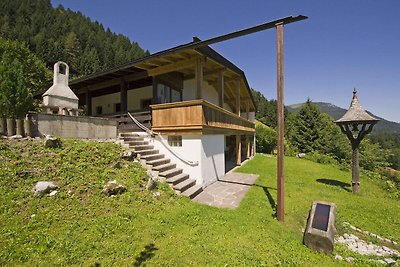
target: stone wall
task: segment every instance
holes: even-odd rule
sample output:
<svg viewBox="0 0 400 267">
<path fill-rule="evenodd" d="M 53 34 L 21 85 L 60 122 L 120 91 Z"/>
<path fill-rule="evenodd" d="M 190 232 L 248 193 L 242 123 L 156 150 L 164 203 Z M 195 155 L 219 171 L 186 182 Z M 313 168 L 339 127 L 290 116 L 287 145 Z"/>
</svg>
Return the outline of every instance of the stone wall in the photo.
<svg viewBox="0 0 400 267">
<path fill-rule="evenodd" d="M 29 114 L 29 118 L 31 122 L 32 134 L 34 136 L 50 135 L 65 138 L 90 139 L 112 139 L 117 137 L 117 128 L 118 122 L 114 119 L 80 116 L 73 116 L 53 114 L 33 113 L 35 114 Z"/>
</svg>

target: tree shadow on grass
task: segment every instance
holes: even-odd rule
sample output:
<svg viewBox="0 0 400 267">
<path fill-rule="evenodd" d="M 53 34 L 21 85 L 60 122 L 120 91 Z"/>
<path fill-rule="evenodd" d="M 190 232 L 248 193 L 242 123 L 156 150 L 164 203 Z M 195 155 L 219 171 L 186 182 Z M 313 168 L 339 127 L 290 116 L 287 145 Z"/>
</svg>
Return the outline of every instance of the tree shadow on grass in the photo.
<svg viewBox="0 0 400 267">
<path fill-rule="evenodd" d="M 348 188 L 352 186 L 348 183 L 343 182 L 336 180 L 324 178 L 320 178 L 315 180 L 317 181 L 317 182 L 329 185 L 336 186 L 337 186 L 348 192 L 350 192 L 352 191 Z"/>
<path fill-rule="evenodd" d="M 158 250 L 158 248 L 156 248 L 154 243 L 152 243 L 145 246 L 143 251 L 135 258 L 135 263 L 134 261 L 133 266 L 138 267 L 143 265 L 147 260 L 151 259 L 154 255 L 156 250 Z"/>
</svg>

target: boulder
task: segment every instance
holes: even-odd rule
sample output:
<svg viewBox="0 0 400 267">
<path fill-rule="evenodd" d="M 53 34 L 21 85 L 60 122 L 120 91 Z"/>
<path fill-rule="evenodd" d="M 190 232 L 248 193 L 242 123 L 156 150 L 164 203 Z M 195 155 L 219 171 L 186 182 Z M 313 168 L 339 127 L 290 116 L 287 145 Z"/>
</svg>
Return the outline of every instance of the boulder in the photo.
<svg viewBox="0 0 400 267">
<path fill-rule="evenodd" d="M 306 157 L 306 154 L 304 153 L 300 153 L 295 156 L 298 158 L 302 158 Z"/>
<path fill-rule="evenodd" d="M 40 181 L 36 183 L 32 190 L 32 192 L 33 190 L 35 195 L 43 195 L 48 193 L 58 188 L 59 187 L 52 182 L 46 181 Z"/>
<path fill-rule="evenodd" d="M 49 136 L 45 136 L 45 147 L 48 148 L 61 148 L 62 144 L 60 139 L 55 137 Z"/>
<path fill-rule="evenodd" d="M 103 188 L 103 193 L 104 193 L 109 196 L 114 195 L 121 194 L 127 191 L 127 188 L 123 185 L 119 183 L 115 180 L 114 180 L 106 183 Z"/>
<path fill-rule="evenodd" d="M 149 191 L 155 188 L 157 184 L 158 177 L 158 173 L 157 171 L 147 170 L 147 176 L 149 177 L 148 182 L 146 186 L 146 189 Z"/>
<path fill-rule="evenodd" d="M 119 161 L 117 161 L 112 164 L 112 168 L 116 169 L 120 169 L 121 167 L 121 165 Z"/>
<path fill-rule="evenodd" d="M 122 156 L 123 159 L 131 161 L 132 160 L 136 157 L 136 153 L 130 150 L 126 151 L 125 151 Z"/>
</svg>

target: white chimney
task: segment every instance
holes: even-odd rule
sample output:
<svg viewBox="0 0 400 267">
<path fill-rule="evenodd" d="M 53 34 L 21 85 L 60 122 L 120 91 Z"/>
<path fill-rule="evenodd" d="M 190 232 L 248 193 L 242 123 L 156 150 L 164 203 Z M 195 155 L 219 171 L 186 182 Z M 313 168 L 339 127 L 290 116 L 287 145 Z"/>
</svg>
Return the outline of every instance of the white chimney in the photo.
<svg viewBox="0 0 400 267">
<path fill-rule="evenodd" d="M 54 69 L 53 84 L 43 95 L 43 103 L 48 113 L 56 113 L 64 115 L 77 115 L 78 109 L 78 97 L 74 93 L 68 86 L 69 71 L 69 67 L 66 63 L 59 61 L 54 65 Z"/>
</svg>

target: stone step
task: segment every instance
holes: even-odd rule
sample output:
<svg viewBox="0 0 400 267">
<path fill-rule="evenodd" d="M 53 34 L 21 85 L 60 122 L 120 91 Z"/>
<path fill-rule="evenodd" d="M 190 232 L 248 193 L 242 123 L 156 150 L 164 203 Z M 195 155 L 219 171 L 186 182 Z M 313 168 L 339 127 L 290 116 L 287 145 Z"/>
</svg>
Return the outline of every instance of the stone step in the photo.
<svg viewBox="0 0 400 267">
<path fill-rule="evenodd" d="M 128 132 L 123 132 L 125 133 L 121 133 L 118 135 L 122 138 L 134 138 L 138 137 L 143 138 L 136 133 Z"/>
<path fill-rule="evenodd" d="M 133 146 L 134 150 L 138 153 L 140 153 L 140 151 L 145 150 L 149 150 L 154 149 L 154 146 L 152 145 L 135 145 L 137 146 Z"/>
<path fill-rule="evenodd" d="M 181 193 L 182 195 L 190 198 L 191 199 L 192 199 L 202 192 L 203 190 L 203 189 L 201 185 L 196 185 L 195 183 L 195 185 L 189 188 Z"/>
<path fill-rule="evenodd" d="M 160 158 L 162 159 L 151 160 L 146 162 L 147 164 L 152 166 L 155 167 L 161 165 L 166 164 L 170 162 L 170 159 L 164 158 Z"/>
<path fill-rule="evenodd" d="M 140 156 L 140 159 L 146 160 L 146 165 L 148 160 L 149 161 L 165 158 L 164 157 L 164 155 L 162 154 L 149 154 L 151 155 L 146 155 Z"/>
<path fill-rule="evenodd" d="M 173 169 L 172 169 L 159 173 L 159 176 L 163 177 L 167 179 L 182 173 L 182 169 L 179 169 L 175 168 Z"/>
<path fill-rule="evenodd" d="M 128 141 L 124 139 L 124 143 L 129 145 L 130 146 L 144 145 L 148 145 L 148 142 L 143 140 L 143 139 L 132 140 L 128 140 Z"/>
<path fill-rule="evenodd" d="M 166 179 L 167 183 L 169 183 L 173 185 L 175 185 L 187 179 L 189 179 L 189 175 L 184 173 L 181 173 L 181 174 L 174 176 L 170 178 Z"/>
<path fill-rule="evenodd" d="M 151 150 L 145 150 L 137 151 L 137 153 L 141 155 L 141 156 L 154 154 L 158 154 L 159 152 L 159 150 L 149 149 Z"/>
<path fill-rule="evenodd" d="M 163 172 L 170 169 L 176 168 L 176 164 L 172 163 L 168 163 L 164 164 L 161 165 L 155 166 L 154 165 L 152 169 L 156 171 Z"/>
<path fill-rule="evenodd" d="M 187 179 L 175 185 L 173 185 L 173 188 L 176 190 L 180 191 L 181 193 L 188 189 L 189 188 L 195 185 L 196 181 L 193 179 Z"/>
</svg>

